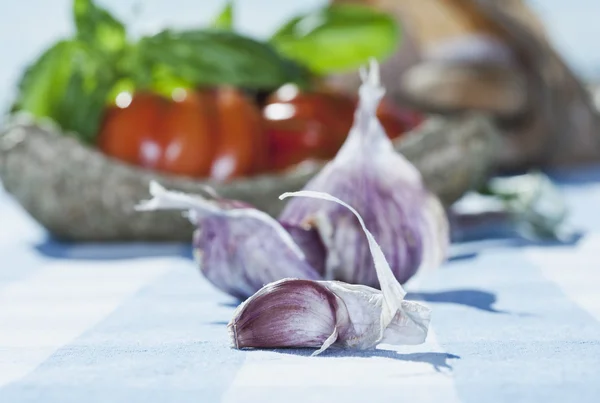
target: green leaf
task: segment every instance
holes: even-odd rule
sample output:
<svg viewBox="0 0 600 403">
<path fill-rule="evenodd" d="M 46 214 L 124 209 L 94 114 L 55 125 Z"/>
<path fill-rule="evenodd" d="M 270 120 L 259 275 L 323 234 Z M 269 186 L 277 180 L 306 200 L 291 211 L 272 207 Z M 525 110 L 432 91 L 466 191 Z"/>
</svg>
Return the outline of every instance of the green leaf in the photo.
<svg viewBox="0 0 600 403">
<path fill-rule="evenodd" d="M 78 41 L 61 41 L 49 49 L 32 65 L 27 69 L 19 84 L 19 94 L 12 111 L 26 111 L 39 118 L 52 118 L 63 130 L 76 133 L 79 138 L 87 142 L 91 142 L 97 133 L 100 121 L 109 92 L 116 81 L 116 75 L 111 67 L 102 54 L 89 48 L 86 44 Z"/>
<path fill-rule="evenodd" d="M 293 19 L 278 30 L 271 39 L 271 43 L 285 56 L 307 66 L 316 73 L 325 74 L 355 69 L 367 62 L 371 57 L 381 60 L 390 55 L 397 48 L 400 35 L 400 30 L 394 18 L 386 13 L 377 11 L 369 7 L 356 5 L 332 5 Z"/>
<path fill-rule="evenodd" d="M 90 0 L 74 0 L 73 9 L 75 22 L 77 30 L 77 39 L 94 47 L 105 52 L 112 53 L 121 51 L 126 46 L 126 33 L 125 26 L 106 10 L 96 5 L 94 1 Z"/>
<path fill-rule="evenodd" d="M 93 143 L 98 132 L 109 94 L 114 85 L 116 78 L 113 72 L 104 62 L 102 55 L 92 52 L 81 45 L 75 55 L 74 67 L 61 100 L 57 105 L 53 118 L 59 123 L 64 130 L 74 132 L 79 139 L 87 143 Z"/>
<path fill-rule="evenodd" d="M 63 94 L 71 73 L 71 65 L 70 61 L 73 51 L 73 46 L 71 41 L 62 41 L 57 43 L 42 54 L 38 60 L 27 68 L 22 76 L 18 85 L 18 93 L 17 98 L 12 108 L 13 111 L 22 110 L 26 111 L 37 117 L 51 117 L 54 111 L 54 107 L 60 100 Z"/>
<path fill-rule="evenodd" d="M 233 0 L 228 0 L 223 10 L 219 14 L 214 20 L 211 25 L 213 28 L 227 30 L 233 30 L 234 24 L 234 19 Z"/>
<path fill-rule="evenodd" d="M 252 89 L 272 89 L 288 82 L 295 82 L 302 86 L 306 86 L 309 78 L 307 71 L 295 63 L 281 57 L 271 46 L 228 31 L 196 30 L 177 32 L 166 30 L 156 35 L 142 39 L 138 45 L 136 66 L 137 72 L 132 74 L 142 77 L 147 77 L 146 71 L 150 71 L 154 80 L 159 76 L 174 78 L 198 86 L 230 85 Z"/>
</svg>

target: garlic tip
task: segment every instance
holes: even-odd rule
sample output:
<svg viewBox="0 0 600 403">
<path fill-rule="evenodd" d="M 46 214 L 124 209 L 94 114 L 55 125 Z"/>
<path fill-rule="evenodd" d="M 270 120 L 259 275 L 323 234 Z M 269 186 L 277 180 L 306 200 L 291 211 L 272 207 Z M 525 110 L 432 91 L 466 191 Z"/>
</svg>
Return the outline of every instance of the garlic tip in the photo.
<svg viewBox="0 0 600 403">
<path fill-rule="evenodd" d="M 152 196 L 158 196 L 166 192 L 166 189 L 156 181 L 155 180 L 151 180 L 149 184 L 149 191 Z"/>
<path fill-rule="evenodd" d="M 361 80 L 363 84 L 367 84 L 376 87 L 381 87 L 380 74 L 379 63 L 375 58 L 371 57 L 369 61 L 368 67 L 364 67 L 364 66 L 359 69 L 359 73 Z"/>
</svg>

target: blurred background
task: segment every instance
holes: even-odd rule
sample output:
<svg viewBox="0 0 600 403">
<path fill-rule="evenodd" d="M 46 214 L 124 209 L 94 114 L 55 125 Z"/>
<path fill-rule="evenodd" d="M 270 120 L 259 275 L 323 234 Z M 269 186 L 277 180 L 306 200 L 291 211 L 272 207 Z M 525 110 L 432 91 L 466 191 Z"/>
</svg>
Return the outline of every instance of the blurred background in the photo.
<svg viewBox="0 0 600 403">
<path fill-rule="evenodd" d="M 22 69 L 51 44 L 58 39 L 72 34 L 74 30 L 72 19 L 72 0 L 27 0 L 22 2 L 0 2 L 0 51 L 4 56 L 0 71 L 0 104 L 4 110 L 13 97 L 16 83 L 22 73 Z M 127 25 L 130 33 L 137 36 L 154 33 L 166 27 L 197 28 L 205 25 L 218 13 L 226 2 L 221 0 L 99 0 L 98 4 L 106 7 Z M 308 11 L 327 2 L 320 0 L 291 0 L 287 1 L 269 0 L 241 0 L 236 3 L 236 27 L 239 31 L 262 39 L 273 33 L 275 29 L 288 19 L 302 12 Z"/>
<path fill-rule="evenodd" d="M 27 0 L 19 2 L 9 1 L 0 2 L 0 52 L 3 56 L 0 66 L 0 105 L 3 111 L 14 96 L 14 87 L 24 67 L 38 56 L 40 52 L 56 40 L 73 32 L 71 0 Z M 597 43 L 600 32 L 598 21 L 600 6 L 596 0 L 528 0 L 530 4 L 547 25 L 548 30 L 556 46 L 576 71 L 591 80 L 600 78 L 600 54 Z M 99 0 L 98 4 L 106 6 L 128 25 L 131 33 L 148 34 L 169 26 L 196 27 L 207 23 L 223 7 L 224 0 Z M 267 37 L 284 21 L 300 12 L 304 12 L 327 3 L 322 0 L 238 0 L 236 22 L 240 31 L 258 37 Z"/>
</svg>

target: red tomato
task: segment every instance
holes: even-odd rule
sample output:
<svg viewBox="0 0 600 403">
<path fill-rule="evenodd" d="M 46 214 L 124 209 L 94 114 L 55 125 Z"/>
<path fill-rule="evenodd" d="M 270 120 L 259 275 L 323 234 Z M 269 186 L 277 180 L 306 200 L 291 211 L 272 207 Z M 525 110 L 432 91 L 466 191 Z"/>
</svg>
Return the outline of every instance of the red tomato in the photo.
<svg viewBox="0 0 600 403">
<path fill-rule="evenodd" d="M 163 131 L 158 133 L 159 142 L 163 151 L 159 166 L 161 170 L 176 174 L 195 176 L 207 176 L 210 171 L 214 151 L 213 146 L 216 128 L 212 118 L 214 106 L 212 98 L 208 93 L 189 93 L 182 101 L 170 103 L 163 113 L 161 125 L 157 126 Z"/>
<path fill-rule="evenodd" d="M 258 107 L 239 90 L 229 87 L 218 88 L 215 95 L 216 111 L 216 117 L 218 128 L 218 137 L 215 156 L 210 171 L 211 177 L 217 180 L 227 180 L 235 177 L 247 175 L 263 171 L 266 165 L 267 141 L 262 124 Z"/>
<path fill-rule="evenodd" d="M 320 157 L 326 144 L 324 143 L 327 138 L 324 127 L 320 123 L 308 120 L 292 119 L 286 120 L 265 120 L 265 127 L 267 136 L 269 140 L 269 155 L 270 153 L 269 166 L 269 170 L 281 170 L 309 159 L 315 159 Z"/>
<path fill-rule="evenodd" d="M 207 111 L 210 107 L 210 98 L 204 94 L 189 93 L 180 101 L 169 101 L 157 95 L 142 93 L 134 95 L 129 105 L 123 108 L 115 107 L 110 109 L 106 115 L 98 140 L 100 149 L 110 156 L 147 168 L 160 170 L 170 173 L 191 176 L 204 176 L 208 174 L 213 154 L 213 143 L 214 130 L 211 126 L 210 115 Z"/>
<path fill-rule="evenodd" d="M 287 84 L 275 92 L 268 100 L 263 114 L 266 120 L 287 120 L 291 119 L 312 122 L 308 127 L 309 131 L 308 136 L 316 136 L 314 127 L 318 125 L 323 126 L 317 131 L 325 137 L 319 140 L 320 148 L 315 156 L 329 159 L 335 155 L 343 143 L 352 125 L 355 106 L 353 98 L 344 94 L 330 91 L 301 92 L 294 84 Z"/>
<path fill-rule="evenodd" d="M 164 107 L 164 100 L 151 94 L 141 93 L 134 96 L 130 104 L 126 108 L 113 107 L 107 111 L 98 139 L 98 146 L 104 153 L 129 163 L 154 168 L 158 162 L 158 158 L 152 150 L 158 148 L 155 142 L 155 131 Z"/>
<path fill-rule="evenodd" d="M 380 104 L 377 111 L 377 116 L 390 139 L 395 139 L 402 136 L 406 132 L 411 130 L 422 122 L 422 117 L 418 112 L 401 108 L 384 99 Z"/>
</svg>

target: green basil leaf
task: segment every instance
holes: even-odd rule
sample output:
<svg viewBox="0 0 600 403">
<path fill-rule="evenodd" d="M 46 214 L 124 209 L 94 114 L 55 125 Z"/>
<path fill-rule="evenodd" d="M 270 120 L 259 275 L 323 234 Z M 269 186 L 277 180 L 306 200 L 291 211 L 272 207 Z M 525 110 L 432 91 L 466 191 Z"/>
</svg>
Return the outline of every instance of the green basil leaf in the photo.
<svg viewBox="0 0 600 403">
<path fill-rule="evenodd" d="M 271 42 L 279 52 L 293 60 L 307 66 L 316 73 L 325 74 L 355 69 L 364 64 L 372 57 L 381 60 L 391 54 L 397 48 L 400 35 L 400 30 L 395 20 L 392 16 L 365 6 L 353 5 L 332 5 L 293 19 L 278 30 L 271 38 Z"/>
<path fill-rule="evenodd" d="M 281 57 L 271 46 L 228 31 L 196 30 L 177 32 L 167 30 L 153 36 L 140 39 L 137 51 L 137 72 L 131 75 L 143 77 L 148 76 L 143 72 L 151 70 L 154 78 L 159 72 L 164 76 L 172 76 L 196 86 L 230 85 L 252 89 L 272 89 L 288 82 L 294 82 L 302 86 L 307 85 L 309 78 L 306 70 L 295 63 Z"/>
<path fill-rule="evenodd" d="M 211 25 L 213 28 L 227 30 L 233 30 L 234 23 L 234 19 L 233 0 L 228 0 L 223 10 L 219 14 L 214 20 Z"/>
<path fill-rule="evenodd" d="M 101 54 L 93 51 L 81 45 L 74 55 L 73 69 L 66 86 L 61 101 L 57 104 L 53 117 L 65 131 L 73 132 L 79 139 L 87 143 L 93 143 L 98 132 L 109 94 L 116 81 L 116 76 Z"/>
<path fill-rule="evenodd" d="M 19 94 L 12 111 L 26 111 L 39 118 L 52 118 L 63 130 L 76 133 L 79 138 L 87 142 L 91 142 L 97 133 L 108 94 L 116 81 L 116 75 L 102 53 L 92 50 L 84 43 L 77 41 L 61 41 L 48 50 L 32 65 L 27 69 L 19 84 Z"/>
<path fill-rule="evenodd" d="M 63 94 L 71 73 L 71 58 L 73 51 L 73 44 L 69 41 L 62 41 L 57 43 L 42 54 L 38 60 L 27 68 L 19 81 L 17 98 L 12 108 L 13 111 L 23 110 L 28 112 L 37 117 L 51 117 L 54 111 L 54 107 L 60 100 Z"/>
<path fill-rule="evenodd" d="M 77 30 L 77 38 L 83 42 L 87 43 L 100 50 L 111 53 L 120 51 L 125 47 L 126 41 L 126 33 L 125 26 L 106 10 L 96 5 L 94 1 L 90 0 L 74 0 L 73 9 L 75 22 Z"/>
</svg>

